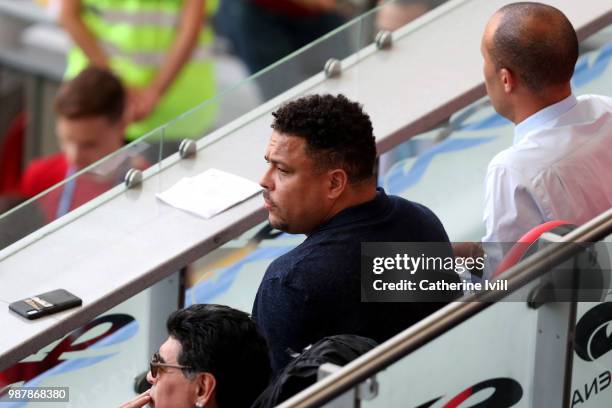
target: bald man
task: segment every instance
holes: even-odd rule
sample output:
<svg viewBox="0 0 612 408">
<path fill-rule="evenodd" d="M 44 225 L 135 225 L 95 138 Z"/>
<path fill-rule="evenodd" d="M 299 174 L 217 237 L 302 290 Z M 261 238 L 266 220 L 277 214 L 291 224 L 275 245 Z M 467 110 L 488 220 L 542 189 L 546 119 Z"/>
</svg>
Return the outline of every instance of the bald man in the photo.
<svg viewBox="0 0 612 408">
<path fill-rule="evenodd" d="M 594 95 L 574 96 L 570 84 L 578 54 L 578 40 L 572 25 L 562 12 L 550 6 L 537 3 L 522 2 L 507 5 L 495 13 L 487 24 L 480 47 L 484 60 L 483 70 L 488 94 L 496 111 L 516 124 L 513 145 L 495 156 L 489 165 L 487 173 L 484 221 L 486 226 L 486 234 L 482 242 L 515 242 L 533 227 L 550 220 L 564 220 L 579 225 L 612 207 L 612 185 L 609 178 L 612 173 L 612 98 Z"/>
</svg>

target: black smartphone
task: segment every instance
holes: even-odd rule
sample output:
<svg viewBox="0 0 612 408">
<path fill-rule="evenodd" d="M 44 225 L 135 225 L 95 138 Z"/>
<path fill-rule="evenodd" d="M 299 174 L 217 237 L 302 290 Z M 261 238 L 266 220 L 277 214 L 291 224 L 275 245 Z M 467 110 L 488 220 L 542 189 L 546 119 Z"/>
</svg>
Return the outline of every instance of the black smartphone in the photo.
<svg viewBox="0 0 612 408">
<path fill-rule="evenodd" d="M 14 302 L 9 305 L 9 309 L 22 316 L 31 320 L 55 313 L 74 307 L 82 305 L 82 299 L 63 289 L 58 289 L 49 292 Z"/>
</svg>

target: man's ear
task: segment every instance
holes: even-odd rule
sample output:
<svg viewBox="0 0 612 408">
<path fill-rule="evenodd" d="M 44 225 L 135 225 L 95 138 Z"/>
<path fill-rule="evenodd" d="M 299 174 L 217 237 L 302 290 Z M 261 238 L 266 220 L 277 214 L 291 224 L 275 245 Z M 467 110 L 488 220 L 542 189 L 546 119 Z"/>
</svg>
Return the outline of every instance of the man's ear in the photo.
<svg viewBox="0 0 612 408">
<path fill-rule="evenodd" d="M 328 172 L 329 182 L 328 198 L 335 199 L 339 197 L 344 191 L 348 183 L 348 176 L 346 172 L 342 169 L 335 169 Z"/>
<path fill-rule="evenodd" d="M 197 378 L 196 391 L 196 400 L 195 405 L 203 407 L 210 406 L 216 406 L 215 396 L 216 392 L 216 380 L 214 376 L 210 373 L 204 372 L 206 373 L 199 373 Z"/>
<path fill-rule="evenodd" d="M 501 82 L 505 93 L 510 93 L 515 90 L 517 83 L 517 79 L 513 72 L 506 68 L 501 68 L 498 73 L 499 78 Z"/>
</svg>

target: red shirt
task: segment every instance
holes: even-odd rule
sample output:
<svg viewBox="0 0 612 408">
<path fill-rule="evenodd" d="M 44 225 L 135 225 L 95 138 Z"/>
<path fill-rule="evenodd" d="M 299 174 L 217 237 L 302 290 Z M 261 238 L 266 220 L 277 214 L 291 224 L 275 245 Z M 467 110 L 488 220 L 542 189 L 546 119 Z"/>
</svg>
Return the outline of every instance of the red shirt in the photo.
<svg viewBox="0 0 612 408">
<path fill-rule="evenodd" d="M 68 163 L 64 155 L 61 153 L 35 160 L 28 166 L 22 179 L 21 186 L 21 192 L 25 197 L 30 198 L 35 196 L 64 180 L 67 174 L 68 168 Z M 70 202 L 69 210 L 73 210 L 108 190 L 118 183 L 114 180 L 102 180 L 101 178 L 89 173 L 85 173 L 76 179 L 73 193 Z M 54 189 L 38 199 L 37 204 L 44 213 L 49 222 L 57 218 L 57 212 L 59 203 L 64 192 L 64 186 Z"/>
<path fill-rule="evenodd" d="M 21 182 L 21 190 L 23 195 L 28 198 L 32 197 L 42 192 L 61 181 L 65 178 L 68 168 L 68 164 L 63 154 L 59 153 L 54 155 L 32 161 L 26 169 Z"/>
</svg>

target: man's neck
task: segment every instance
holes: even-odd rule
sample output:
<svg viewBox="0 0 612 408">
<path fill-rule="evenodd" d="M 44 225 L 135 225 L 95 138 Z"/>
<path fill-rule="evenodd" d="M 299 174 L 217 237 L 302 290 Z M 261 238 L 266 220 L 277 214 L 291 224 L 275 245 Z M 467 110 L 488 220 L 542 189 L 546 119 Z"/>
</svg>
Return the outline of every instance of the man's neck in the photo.
<svg viewBox="0 0 612 408">
<path fill-rule="evenodd" d="M 366 180 L 366 181 L 349 185 L 343 193 L 333 205 L 327 218 L 330 219 L 343 210 L 352 207 L 374 200 L 377 193 L 375 180 Z"/>
<path fill-rule="evenodd" d="M 377 195 L 376 182 L 375 178 L 372 178 L 361 183 L 348 185 L 341 195 L 333 204 L 325 216 L 321 218 L 316 226 L 311 231 L 300 231 L 306 235 L 309 237 L 313 230 L 324 224 L 330 220 L 343 210 L 369 202 L 375 199 Z"/>
<path fill-rule="evenodd" d="M 541 95 L 533 94 L 528 94 L 517 103 L 515 113 L 512 120 L 515 124 L 519 124 L 529 117 L 547 107 L 555 104 L 570 96 L 572 92 L 570 84 L 568 84 L 558 88 L 548 90 Z"/>
</svg>

